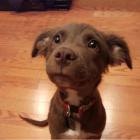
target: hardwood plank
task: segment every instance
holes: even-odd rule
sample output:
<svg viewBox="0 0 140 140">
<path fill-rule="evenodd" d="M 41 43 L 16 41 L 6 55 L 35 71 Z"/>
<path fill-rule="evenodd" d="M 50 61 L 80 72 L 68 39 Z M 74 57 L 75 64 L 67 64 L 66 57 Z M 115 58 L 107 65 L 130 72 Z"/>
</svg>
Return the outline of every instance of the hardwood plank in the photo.
<svg viewBox="0 0 140 140">
<path fill-rule="evenodd" d="M 137 130 L 135 131 L 140 131 L 140 127 L 138 125 L 134 126 L 136 125 L 129 125 L 129 123 L 126 124 L 121 121 L 121 123 L 119 123 L 119 124 L 115 122 L 111 123 L 107 123 L 105 129 L 106 130 L 110 129 L 111 131 L 111 129 L 122 130 L 133 131 Z M 117 117 L 117 116 L 116 115 L 116 117 Z M 103 131 L 103 133 L 104 133 L 104 132 Z"/>
<path fill-rule="evenodd" d="M 30 45 L 30 42 L 28 46 L 27 44 L 27 46 L 22 48 L 21 50 L 19 49 L 16 55 L 17 58 L 21 57 L 25 57 L 31 59 L 31 55 L 33 44 Z M 34 60 L 33 57 L 32 60 Z M 37 58 L 36 60 L 38 60 Z"/>
<path fill-rule="evenodd" d="M 0 81 L 1 85 L 8 87 L 20 87 L 27 88 L 36 89 L 37 88 L 39 83 L 39 79 L 29 78 L 23 77 L 9 76 L 4 75 L 0 77 Z"/>
<path fill-rule="evenodd" d="M 35 30 L 39 31 L 38 32 L 44 29 L 45 28 L 52 28 L 57 26 L 61 26 L 67 23 L 74 21 L 80 23 L 84 21 L 86 23 L 88 23 L 95 26 L 95 27 L 99 29 L 112 30 L 113 28 L 113 31 L 117 29 L 122 29 L 122 27 L 124 31 L 129 30 L 129 31 L 133 29 L 133 30 L 138 28 L 140 24 L 139 20 L 140 20 L 138 16 L 134 21 L 132 18 L 123 18 L 119 19 L 119 22 L 113 22 L 117 20 L 117 19 L 114 15 L 114 17 L 96 18 L 90 17 L 86 17 L 86 21 L 85 18 L 80 13 L 79 17 L 81 18 L 79 18 L 72 16 L 70 15 L 72 14 L 67 15 L 67 18 L 65 18 L 65 16 L 60 16 L 59 18 L 59 13 L 56 18 L 55 16 L 53 19 L 53 15 L 57 15 L 56 14 L 55 12 L 50 12 L 50 14 L 52 17 L 51 24 L 48 24 L 50 23 L 44 21 L 41 26 L 39 23 L 38 25 L 36 21 L 37 21 L 49 18 L 45 12 L 43 12 L 39 14 L 41 15 L 36 14 L 34 17 L 34 18 L 29 19 L 27 17 L 26 22 L 24 19 L 20 21 L 19 20 L 20 25 L 20 26 L 24 27 L 22 29 L 18 27 L 19 25 L 17 25 L 19 23 L 13 25 L 12 29 L 10 28 L 8 23 L 6 21 L 2 21 L 3 26 L 7 26 L 4 28 L 10 29 L 5 31 L 1 30 L 1 32 L 9 33 L 13 33 L 15 29 L 15 28 L 19 28 L 18 31 L 18 32 L 22 32 L 24 29 L 24 33 L 27 32 L 29 32 L 29 28 L 34 31 Z M 27 25 L 28 26 L 24 26 L 24 24 L 28 24 Z M 28 25 L 29 22 L 31 24 L 29 25 Z M 129 25 L 129 29 L 127 28 Z M 59 20 L 60 18 L 61 17 L 61 20 Z M 62 13 L 60 15 L 62 15 L 63 11 Z M 44 17 L 43 19 L 41 18 Z M 125 22 L 128 21 L 130 22 Z M 16 23 L 16 20 L 15 21 Z M 28 20 L 28 23 L 27 21 Z M 136 26 L 133 26 L 134 25 Z"/>
<path fill-rule="evenodd" d="M 5 73 L 9 70 L 9 66 L 0 66 L 0 76 L 1 76 L 5 74 L 7 74 Z"/>
<path fill-rule="evenodd" d="M 40 80 L 38 87 L 39 90 L 46 90 L 55 89 L 56 91 L 56 86 L 49 80 Z"/>
<path fill-rule="evenodd" d="M 0 90 L 0 98 L 6 98 L 13 99 L 22 100 L 33 101 L 46 102 L 50 102 L 51 99 L 54 93 L 55 93 L 55 89 L 51 88 L 53 89 L 47 90 L 49 89 L 42 90 L 38 90 L 26 88 L 14 87 L 7 88 L 6 86 L 2 86 Z"/>
<path fill-rule="evenodd" d="M 37 120 L 41 120 L 39 121 L 47 119 L 47 115 L 29 114 L 31 113 L 28 113 L 20 112 L 5 110 L 0 110 L 0 124 L 2 124 L 14 126 L 18 126 L 25 127 L 25 128 L 30 127 L 32 129 L 36 129 L 36 127 L 26 122 L 19 117 L 19 114 L 25 117 L 31 118 Z M 45 130 L 47 127 L 44 127 Z"/>
<path fill-rule="evenodd" d="M 25 41 L 19 40 L 14 41 L 12 40 L 4 40 L 6 39 L 0 41 L 0 49 L 5 49 L 3 48 L 12 49 L 19 50 L 24 48 L 25 44 L 24 45 Z M 1 31 L 0 33 L 3 34 Z M 7 35 L 7 34 L 6 33 L 6 35 Z"/>
<path fill-rule="evenodd" d="M 139 84 L 140 79 L 140 78 L 139 78 L 136 76 L 129 76 L 131 77 L 127 76 L 118 76 L 116 75 L 113 77 L 109 75 L 105 75 L 107 76 L 104 76 L 103 81 L 103 83 L 109 83 L 118 85 L 122 85 L 126 86 L 124 85 L 133 86 L 140 87 L 140 82 Z"/>
<path fill-rule="evenodd" d="M 139 17 L 140 17 L 140 16 L 139 12 L 132 12 L 128 11 L 130 12 L 126 11 L 117 11 L 117 10 L 114 12 L 107 10 L 109 11 L 105 10 L 107 11 L 94 11 L 94 17 L 104 17 L 102 18 L 107 17 L 113 17 L 117 18 L 115 17 L 123 18 L 121 17 L 125 18 L 128 17 L 126 18 L 130 17 L 132 18 Z"/>
<path fill-rule="evenodd" d="M 140 116 L 139 118 L 140 112 L 125 111 L 109 110 L 108 109 L 106 110 L 107 114 L 107 123 L 111 124 L 115 124 L 114 125 L 113 127 L 112 125 L 112 129 L 116 127 L 115 126 L 119 126 L 120 124 L 121 128 L 117 128 L 117 129 L 121 129 L 125 127 L 126 130 L 129 130 L 129 127 L 135 127 L 132 129 L 137 130 L 139 130 L 140 128 L 140 124 L 139 126 L 140 122 Z"/>
<path fill-rule="evenodd" d="M 113 139 L 139 139 L 140 137 L 140 132 L 139 134 L 140 131 L 138 130 L 130 130 L 132 131 L 128 130 L 123 130 L 111 129 L 107 129 L 109 130 L 105 130 L 103 133 L 103 134 L 102 138 L 109 139 L 111 137 Z"/>
<path fill-rule="evenodd" d="M 109 73 L 107 73 L 107 75 L 112 76 L 122 76 L 122 78 L 128 76 L 126 77 L 131 77 L 132 76 L 136 77 L 140 74 L 139 70 L 139 66 L 138 66 L 134 64 L 133 69 L 132 70 L 128 69 L 128 67 L 124 64 L 121 66 L 109 68 Z M 106 74 L 105 75 L 106 77 Z M 103 78 L 104 80 L 104 77 Z"/>
<path fill-rule="evenodd" d="M 9 58 L 14 57 L 16 56 L 14 55 L 16 55 L 18 51 L 13 49 L 10 49 L 0 48 L 0 57 L 5 57 L 5 56 Z"/>
<path fill-rule="evenodd" d="M 48 130 L 42 128 L 41 130 L 41 128 L 31 129 L 30 127 L 28 128 L 29 127 L 24 128 L 26 127 L 13 126 L 0 124 L 0 138 L 3 139 L 22 139 L 20 138 L 25 139 L 48 139 L 50 138 L 50 134 L 49 134 Z"/>
<path fill-rule="evenodd" d="M 80 0 L 78 1 L 74 1 L 74 7 L 78 7 L 88 9 L 92 10 L 91 9 L 99 10 L 99 9 L 103 11 L 105 10 L 116 11 L 116 10 L 123 11 L 140 11 L 139 7 L 140 3 L 140 1 L 138 0 L 131 1 L 123 0 L 117 0 L 119 1 L 113 0 L 103 0 L 105 1 L 99 0 L 89 0 L 88 3 L 84 3 L 86 2 L 84 0 Z"/>
<path fill-rule="evenodd" d="M 42 70 L 36 70 L 28 69 L 24 69 L 20 68 L 22 69 L 16 68 L 9 68 L 8 72 L 5 74 L 8 76 L 14 76 L 21 77 L 34 78 L 40 78 L 41 74 L 42 74 Z"/>
<path fill-rule="evenodd" d="M 12 99 L 0 98 L 0 101 L 2 110 L 7 110 L 19 112 L 23 112 L 27 113 L 36 114 L 46 115 L 48 114 L 49 104 L 48 102 L 31 101 L 24 100 Z"/>
<path fill-rule="evenodd" d="M 39 58 L 35 59 L 37 60 L 33 59 L 29 59 L 25 57 L 18 57 L 14 58 L 0 58 L 0 66 L 7 66 L 17 68 L 31 69 L 29 68 L 33 69 L 37 69 L 41 70 L 44 66 L 44 62 L 43 61 L 39 61 Z"/>
<path fill-rule="evenodd" d="M 45 67 L 40 77 L 40 79 L 45 80 L 49 80 L 49 78 L 47 74 L 46 73 Z"/>
<path fill-rule="evenodd" d="M 117 110 L 136 112 L 140 112 L 140 107 L 139 102 L 140 96 L 139 92 L 140 94 L 140 88 L 138 87 L 133 87 L 125 86 L 125 89 L 124 86 L 120 86 L 111 84 L 101 84 L 99 88 L 99 90 L 103 99 L 103 104 L 104 104 L 106 109 Z"/>
</svg>

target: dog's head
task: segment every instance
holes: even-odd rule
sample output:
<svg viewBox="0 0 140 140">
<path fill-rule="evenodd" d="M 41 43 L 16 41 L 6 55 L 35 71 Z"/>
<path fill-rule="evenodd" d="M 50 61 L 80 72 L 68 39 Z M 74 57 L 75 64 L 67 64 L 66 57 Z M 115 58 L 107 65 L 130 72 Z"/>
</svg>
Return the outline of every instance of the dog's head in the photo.
<svg viewBox="0 0 140 140">
<path fill-rule="evenodd" d="M 106 71 L 109 65 L 114 66 L 119 65 L 124 62 L 125 62 L 130 69 L 132 69 L 131 59 L 129 54 L 129 50 L 125 41 L 121 38 L 115 35 L 109 34 L 105 34 L 97 30 L 91 26 L 86 24 L 80 24 L 72 23 L 62 27 L 48 30 L 39 35 L 39 36 L 35 42 L 32 53 L 32 57 L 39 55 L 43 55 L 46 60 L 46 71 L 51 81 L 58 86 L 67 87 L 80 87 L 91 84 L 96 85 L 100 82 L 102 73 Z"/>
</svg>

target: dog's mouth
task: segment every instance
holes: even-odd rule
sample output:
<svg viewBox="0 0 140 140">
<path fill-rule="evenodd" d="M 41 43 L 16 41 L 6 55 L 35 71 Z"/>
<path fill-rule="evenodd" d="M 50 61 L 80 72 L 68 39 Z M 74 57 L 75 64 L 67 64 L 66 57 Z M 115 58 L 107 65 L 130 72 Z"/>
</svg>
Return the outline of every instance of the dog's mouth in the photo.
<svg viewBox="0 0 140 140">
<path fill-rule="evenodd" d="M 50 80 L 58 86 L 65 87 L 75 87 L 83 85 L 81 84 L 86 80 L 84 79 L 77 79 L 69 75 L 64 74 L 60 73 L 61 74 L 55 74 L 49 75 Z"/>
<path fill-rule="evenodd" d="M 47 63 L 46 72 L 48 75 L 51 81 L 58 86 L 69 87 L 78 87 L 82 85 L 91 78 L 90 75 L 91 75 L 88 71 L 88 67 L 87 69 L 86 65 L 79 64 L 79 63 L 74 62 L 72 63 L 68 66 L 62 67 L 59 65 L 55 63 Z"/>
</svg>

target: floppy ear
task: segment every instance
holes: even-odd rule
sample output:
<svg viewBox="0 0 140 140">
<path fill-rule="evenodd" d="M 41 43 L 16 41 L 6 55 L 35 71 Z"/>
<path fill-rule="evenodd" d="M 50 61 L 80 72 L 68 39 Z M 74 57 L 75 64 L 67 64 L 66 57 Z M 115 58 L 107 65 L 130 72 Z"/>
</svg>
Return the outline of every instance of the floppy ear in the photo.
<svg viewBox="0 0 140 140">
<path fill-rule="evenodd" d="M 117 65 L 121 65 L 121 63 L 125 62 L 130 69 L 132 69 L 132 63 L 129 52 L 129 49 L 126 42 L 123 39 L 123 38 L 110 34 L 112 35 L 105 35 L 105 40 L 109 48 L 110 52 L 110 65 L 114 66 Z"/>
<path fill-rule="evenodd" d="M 48 47 L 51 43 L 52 38 L 53 34 L 53 31 L 55 30 L 51 29 L 49 30 L 48 30 L 40 34 L 37 38 L 34 44 L 32 52 L 32 57 L 36 57 L 38 55 L 46 56 L 47 52 L 47 49 Z"/>
</svg>

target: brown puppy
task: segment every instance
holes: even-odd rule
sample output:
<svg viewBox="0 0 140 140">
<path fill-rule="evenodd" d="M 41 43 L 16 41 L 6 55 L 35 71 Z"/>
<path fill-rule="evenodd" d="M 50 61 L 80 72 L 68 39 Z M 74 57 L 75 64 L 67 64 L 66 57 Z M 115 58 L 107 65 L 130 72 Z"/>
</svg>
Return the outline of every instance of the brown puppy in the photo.
<svg viewBox="0 0 140 140">
<path fill-rule="evenodd" d="M 35 42 L 35 44 L 32 53 L 32 57 L 36 57 L 38 55 L 43 55 L 46 60 L 46 72 L 52 82 L 56 84 L 57 90 L 52 99 L 48 116 L 48 120 L 40 122 L 26 118 L 21 118 L 35 125 L 42 126 L 49 124 L 49 127 L 52 139 L 65 139 L 69 138 L 76 139 L 99 139 L 105 126 L 106 120 L 106 116 L 105 112 L 100 95 L 97 89 L 102 77 L 102 74 L 107 71 L 109 65 L 114 66 L 119 65 L 124 61 L 130 69 L 132 69 L 132 65 L 128 47 L 123 39 L 115 35 L 108 35 L 101 32 L 97 30 L 91 26 L 86 24 L 80 24 L 72 23 L 62 27 L 48 30 L 40 35 Z"/>
</svg>

